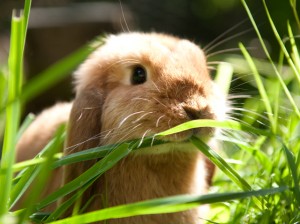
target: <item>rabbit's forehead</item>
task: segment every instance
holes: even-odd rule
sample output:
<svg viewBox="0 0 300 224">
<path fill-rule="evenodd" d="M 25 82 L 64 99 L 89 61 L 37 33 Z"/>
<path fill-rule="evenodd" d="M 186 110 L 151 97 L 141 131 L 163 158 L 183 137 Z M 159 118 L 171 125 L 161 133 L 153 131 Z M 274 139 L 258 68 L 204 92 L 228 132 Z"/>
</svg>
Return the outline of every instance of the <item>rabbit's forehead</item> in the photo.
<svg viewBox="0 0 300 224">
<path fill-rule="evenodd" d="M 199 75 L 199 72 L 206 75 L 206 72 L 201 72 L 207 69 L 205 56 L 202 50 L 196 45 L 188 40 L 178 39 L 167 35 L 143 34 L 128 34 L 126 35 L 113 36 L 107 40 L 105 45 L 100 49 L 97 56 L 98 60 L 102 60 L 104 57 L 113 64 L 118 65 L 116 62 L 124 62 L 120 65 L 129 64 L 141 64 L 151 69 L 156 70 L 155 74 L 165 74 L 169 73 L 173 75 L 179 75 L 194 74 Z"/>
<path fill-rule="evenodd" d="M 136 33 L 134 34 L 125 34 L 111 37 L 107 39 L 106 43 L 100 50 L 102 54 L 109 55 L 121 58 L 139 57 L 143 57 L 148 56 L 150 60 L 158 60 L 162 58 L 176 57 L 176 58 L 197 60 L 200 62 L 205 63 L 205 57 L 202 51 L 198 46 L 191 42 L 187 40 L 174 38 L 174 37 L 165 35 L 143 34 Z"/>
</svg>

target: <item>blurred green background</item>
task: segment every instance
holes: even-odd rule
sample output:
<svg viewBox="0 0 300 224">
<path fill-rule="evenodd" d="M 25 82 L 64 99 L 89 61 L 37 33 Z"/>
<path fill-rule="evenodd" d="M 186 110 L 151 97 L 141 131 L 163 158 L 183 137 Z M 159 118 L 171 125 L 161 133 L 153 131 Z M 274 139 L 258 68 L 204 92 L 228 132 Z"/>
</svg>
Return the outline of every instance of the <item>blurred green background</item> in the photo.
<svg viewBox="0 0 300 224">
<path fill-rule="evenodd" d="M 25 71 L 26 79 L 30 79 L 54 63 L 72 52 L 98 35 L 105 33 L 118 33 L 124 31 L 152 31 L 168 33 L 193 40 L 204 47 L 221 34 L 225 34 L 218 42 L 225 41 L 211 51 L 214 52 L 238 47 L 238 42 L 243 42 L 250 50 L 253 56 L 260 58 L 264 57 L 246 13 L 239 0 L 161 0 L 157 1 L 149 0 L 96 1 L 62 0 L 33 0 L 25 55 Z M 32 112 L 36 113 L 58 101 L 70 100 L 73 96 L 72 87 L 72 79 L 69 75 L 65 80 L 49 89 L 26 105 L 24 113 Z M 23 0 L 0 1 L 0 64 L 6 64 L 9 42 L 9 35 L 11 16 L 13 8 L 19 9 L 23 7 Z M 272 32 L 269 27 L 262 4 L 260 0 L 249 0 L 248 3 L 267 43 L 270 51 L 276 62 L 278 53 Z M 286 32 L 286 20 L 294 17 L 288 0 L 268 0 L 267 3 L 277 28 L 280 33 Z M 226 34 L 225 32 L 237 25 L 237 28 Z"/>
</svg>

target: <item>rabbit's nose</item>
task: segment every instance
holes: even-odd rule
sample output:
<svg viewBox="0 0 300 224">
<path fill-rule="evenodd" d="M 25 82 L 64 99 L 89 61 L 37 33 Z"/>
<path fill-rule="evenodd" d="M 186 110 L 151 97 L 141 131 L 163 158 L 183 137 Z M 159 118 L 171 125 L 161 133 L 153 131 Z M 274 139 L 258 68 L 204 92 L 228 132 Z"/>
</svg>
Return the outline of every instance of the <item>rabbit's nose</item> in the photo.
<svg viewBox="0 0 300 224">
<path fill-rule="evenodd" d="M 190 120 L 196 120 L 201 118 L 201 111 L 197 109 L 192 107 L 184 106 L 183 109 Z"/>
<path fill-rule="evenodd" d="M 184 106 L 183 109 L 185 112 L 187 116 L 190 120 L 205 119 L 212 119 L 214 118 L 213 114 L 208 111 L 208 108 L 201 109 L 188 106 Z"/>
</svg>

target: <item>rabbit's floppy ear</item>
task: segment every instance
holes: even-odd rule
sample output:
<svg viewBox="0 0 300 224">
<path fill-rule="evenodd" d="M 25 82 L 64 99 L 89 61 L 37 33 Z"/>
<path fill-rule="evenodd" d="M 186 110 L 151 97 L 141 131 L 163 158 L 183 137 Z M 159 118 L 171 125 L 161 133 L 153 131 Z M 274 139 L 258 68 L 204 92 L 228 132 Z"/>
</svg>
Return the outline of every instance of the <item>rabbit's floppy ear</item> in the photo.
<svg viewBox="0 0 300 224">
<path fill-rule="evenodd" d="M 74 101 L 70 116 L 69 123 L 68 131 L 67 146 L 66 150 L 71 152 L 71 153 L 84 150 L 99 145 L 99 138 L 91 138 L 100 133 L 101 129 L 101 119 L 103 99 L 102 98 L 102 94 L 96 93 L 90 89 L 90 91 L 82 92 L 77 95 Z"/>
<path fill-rule="evenodd" d="M 91 90 L 78 93 L 74 101 L 69 120 L 67 138 L 65 150 L 65 155 L 66 155 L 96 147 L 100 144 L 101 121 L 102 107 L 104 101 L 101 94 L 97 93 L 97 94 Z M 71 181 L 82 174 L 96 162 L 96 160 L 90 160 L 88 161 L 80 162 L 64 166 L 64 172 L 63 183 L 65 184 Z M 84 197 L 90 197 L 91 189 L 89 189 L 84 193 Z M 66 211 L 64 215 L 66 216 L 70 215 L 72 211 L 72 207 Z M 70 196 L 66 196 L 62 201 L 66 201 Z"/>
<path fill-rule="evenodd" d="M 69 122 L 67 139 L 65 151 L 66 155 L 95 147 L 100 144 L 101 120 L 103 98 L 101 93 L 91 90 L 79 92 L 74 100 L 73 105 L 70 116 Z M 86 162 L 83 163 L 66 166 L 65 173 L 65 183 L 75 178 L 81 174 L 92 165 L 92 163 Z"/>
</svg>

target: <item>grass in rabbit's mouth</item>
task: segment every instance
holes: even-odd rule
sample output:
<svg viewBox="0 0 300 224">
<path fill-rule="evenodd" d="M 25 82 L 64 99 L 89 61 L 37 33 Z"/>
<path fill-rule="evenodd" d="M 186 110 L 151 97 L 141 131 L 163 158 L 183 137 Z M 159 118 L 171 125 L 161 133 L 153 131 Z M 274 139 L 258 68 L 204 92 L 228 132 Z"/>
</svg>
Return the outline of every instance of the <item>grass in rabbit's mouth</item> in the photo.
<svg viewBox="0 0 300 224">
<path fill-rule="evenodd" d="M 191 121 L 160 133 L 157 136 L 125 142 L 119 144 L 99 147 L 66 156 L 55 153 L 64 140 L 64 133 L 62 128 L 53 139 L 37 157 L 24 163 L 14 164 L 14 148 L 16 140 L 33 119 L 29 116 L 18 129 L 21 103 L 19 97 L 26 93 L 22 100 L 27 100 L 41 91 L 49 81 L 49 74 L 51 74 L 51 83 L 55 82 L 88 55 L 94 49 L 85 47 L 44 72 L 36 79 L 26 84 L 22 93 L 22 59 L 31 1 L 25 0 L 24 16 L 12 18 L 11 44 L 8 68 L 10 76 L 5 69 L 0 71 L 0 105 L 1 111 L 6 110 L 5 127 L 3 114 L 0 119 L 0 124 L 5 133 L 0 172 L 0 223 L 24 223 L 29 220 L 39 223 L 83 223 L 137 215 L 175 212 L 194 208 L 204 203 L 211 204 L 210 221 L 217 223 L 300 223 L 300 188 L 299 184 L 300 172 L 300 116 L 299 112 L 300 68 L 299 46 L 297 37 L 300 27 L 295 0 L 290 1 L 296 25 L 290 25 L 292 21 L 287 22 L 286 42 L 282 41 L 266 5 L 264 0 L 265 11 L 281 51 L 277 63 L 272 60 L 265 46 L 265 42 L 245 1 L 241 1 L 246 10 L 268 58 L 264 60 L 253 58 L 241 43 L 240 47 L 244 58 L 237 55 L 223 57 L 224 62 L 218 67 L 216 81 L 221 83 L 224 88 L 232 83 L 232 72 L 236 78 L 251 84 L 256 93 L 244 101 L 238 117 L 239 121 L 219 121 L 205 120 Z M 219 138 L 223 147 L 217 152 L 213 150 L 202 141 L 192 136 L 188 141 L 200 150 L 219 168 L 210 194 L 199 196 L 176 196 L 109 208 L 85 214 L 74 213 L 72 217 L 65 219 L 59 219 L 65 208 L 75 203 L 76 197 L 71 199 L 51 213 L 38 213 L 40 209 L 74 191 L 82 193 L 94 179 L 100 176 L 134 149 L 167 143 L 156 138 L 200 127 L 214 127 L 222 129 L 224 135 Z M 96 158 L 100 158 L 89 170 L 73 181 L 47 197 L 40 199 L 38 194 L 46 180 L 39 177 L 47 177 L 49 169 Z M 12 207 L 33 182 L 33 192 L 20 211 L 12 211 Z M 252 80 L 247 80 L 251 74 Z M 263 124 L 258 123 L 262 118 Z"/>
</svg>

